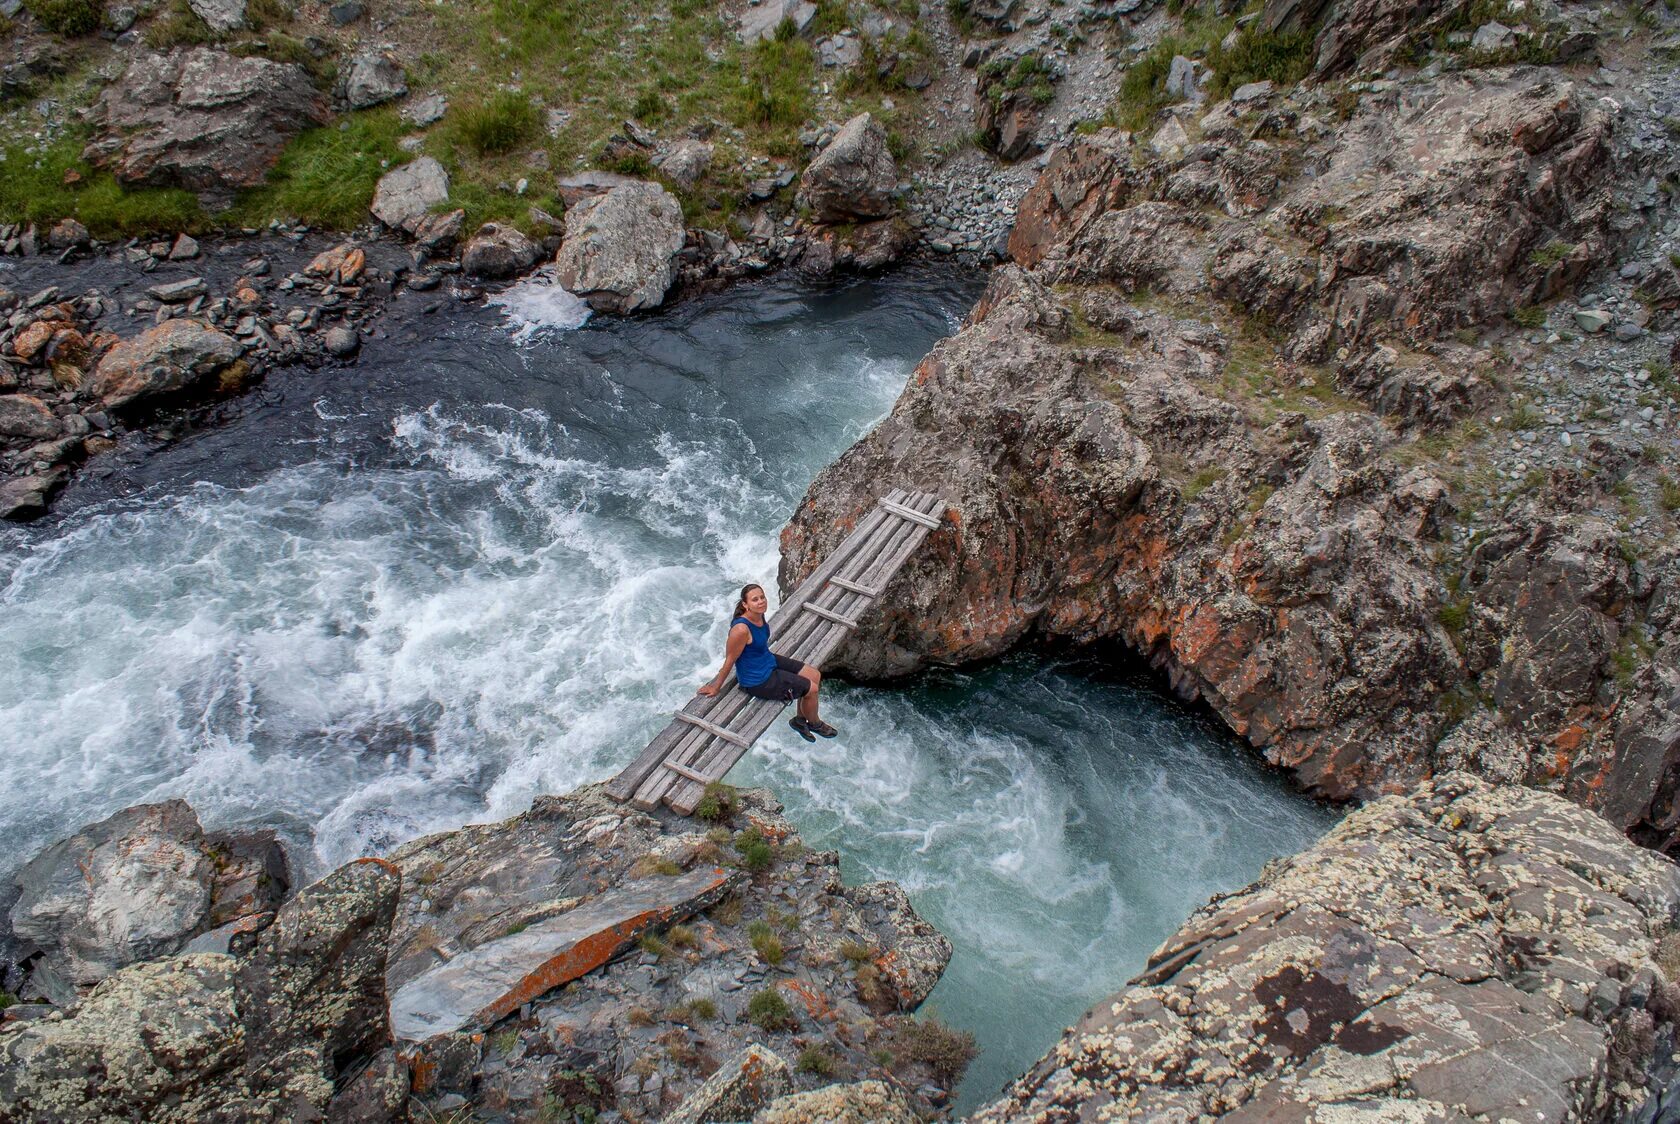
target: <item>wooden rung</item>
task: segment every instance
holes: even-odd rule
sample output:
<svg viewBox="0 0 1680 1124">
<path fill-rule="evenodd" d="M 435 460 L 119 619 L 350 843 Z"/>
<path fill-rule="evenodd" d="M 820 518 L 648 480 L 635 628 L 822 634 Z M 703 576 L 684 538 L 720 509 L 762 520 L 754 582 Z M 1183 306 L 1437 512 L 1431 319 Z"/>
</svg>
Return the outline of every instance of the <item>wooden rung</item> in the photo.
<svg viewBox="0 0 1680 1124">
<path fill-rule="evenodd" d="M 677 720 L 697 727 L 714 736 L 743 748 L 750 748 L 752 743 L 740 735 L 716 725 L 706 720 L 684 712 L 679 712 L 675 715 Z"/>
<path fill-rule="evenodd" d="M 672 771 L 688 779 L 704 785 L 710 784 L 712 779 L 703 774 L 671 760 L 667 760 L 662 763 L 663 767 Z"/>
<path fill-rule="evenodd" d="M 941 526 L 941 520 L 933 516 L 921 513 L 901 504 L 888 500 L 883 499 L 878 501 L 880 506 L 891 513 L 931 529 L 936 529 Z"/>
<path fill-rule="evenodd" d="M 881 588 L 870 586 L 839 577 L 833 577 L 829 579 L 829 583 L 839 588 L 871 598 L 879 597 L 883 591 Z"/>
<path fill-rule="evenodd" d="M 815 604 L 807 603 L 804 609 L 818 616 L 839 624 L 848 629 L 854 629 L 858 627 L 859 622 L 842 614 Z"/>
</svg>

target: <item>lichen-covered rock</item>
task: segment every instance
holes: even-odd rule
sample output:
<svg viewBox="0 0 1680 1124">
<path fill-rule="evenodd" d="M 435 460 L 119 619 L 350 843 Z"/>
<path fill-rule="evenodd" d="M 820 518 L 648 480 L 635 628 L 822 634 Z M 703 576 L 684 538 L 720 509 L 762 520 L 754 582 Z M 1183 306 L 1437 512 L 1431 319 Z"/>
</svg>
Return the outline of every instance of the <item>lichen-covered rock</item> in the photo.
<svg viewBox="0 0 1680 1124">
<path fill-rule="evenodd" d="M 866 112 L 850 119 L 802 173 L 797 197 L 799 204 L 809 208 L 815 221 L 827 223 L 887 217 L 893 211 L 893 193 L 897 184 L 897 166 L 888 148 L 885 130 Z"/>
<path fill-rule="evenodd" d="M 847 1084 L 830 1085 L 814 1090 L 781 1096 L 762 1108 L 753 1118 L 753 1124 L 916 1124 L 920 1119 L 901 1095 L 883 1081 L 870 1080 Z"/>
<path fill-rule="evenodd" d="M 754 1043 L 727 1061 L 664 1120 L 668 1124 L 713 1124 L 750 1118 L 757 1110 L 792 1090 L 790 1069 L 786 1062 L 772 1051 Z"/>
<path fill-rule="evenodd" d="M 121 79 L 104 90 L 90 117 L 97 134 L 84 155 L 126 183 L 179 186 L 194 190 L 210 204 L 226 204 L 236 189 L 260 185 L 289 139 L 308 126 L 325 122 L 328 107 L 302 68 L 255 57 L 241 57 L 204 47 L 162 54 L 138 51 Z"/>
<path fill-rule="evenodd" d="M 653 183 L 633 182 L 584 198 L 569 206 L 565 216 L 565 236 L 557 257 L 558 278 L 565 288 L 588 301 L 595 310 L 623 314 L 653 308 L 662 303 L 674 277 L 674 258 L 685 242 L 681 206 L 662 186 Z"/>
<path fill-rule="evenodd" d="M 42 851 L 15 876 L 19 894 L 10 912 L 12 933 L 35 956 L 26 993 L 43 996 L 63 1007 L 73 1004 L 80 994 L 122 966 L 175 952 L 201 932 L 245 919 L 264 919 L 279 903 L 290 883 L 285 855 L 272 831 L 206 836 L 191 808 L 182 800 L 127 808 Z"/>
<path fill-rule="evenodd" d="M 978 1122 L 1074 1120 L 1099 1111 L 1115 1119 L 1295 1120 L 1325 1124 L 1355 1115 L 1400 1119 L 1518 1119 L 1545 1122 L 1612 1118 L 1640 1096 L 1624 1079 L 1650 1062 L 1652 1020 L 1675 1019 L 1676 981 L 1663 980 L 1653 958 L 1680 914 L 1680 868 L 1632 845 L 1601 818 L 1554 795 L 1482 783 L 1458 773 L 1356 811 L 1309 851 L 1270 866 L 1254 886 L 1210 903 L 1158 949 L 1133 986 L 1097 1006 L 1031 1070 L 973 1118 Z"/>
<path fill-rule="evenodd" d="M 24 1022 L 0 1031 L 0 1114 L 21 1124 L 138 1119 L 168 1124 L 226 1121 L 338 1120 L 383 1121 L 401 1118 L 407 1090 L 406 1074 L 393 1062 L 384 990 L 385 942 L 400 879 L 387 864 L 367 859 L 336 871 L 287 902 L 250 956 L 242 961 L 218 952 L 192 953 L 123 968 L 103 981 L 69 1014 Z"/>
<path fill-rule="evenodd" d="M 101 359 L 88 386 L 88 393 L 115 410 L 183 390 L 221 374 L 240 362 L 241 348 L 234 338 L 193 319 L 179 318 L 166 321 L 116 345 Z"/>
</svg>

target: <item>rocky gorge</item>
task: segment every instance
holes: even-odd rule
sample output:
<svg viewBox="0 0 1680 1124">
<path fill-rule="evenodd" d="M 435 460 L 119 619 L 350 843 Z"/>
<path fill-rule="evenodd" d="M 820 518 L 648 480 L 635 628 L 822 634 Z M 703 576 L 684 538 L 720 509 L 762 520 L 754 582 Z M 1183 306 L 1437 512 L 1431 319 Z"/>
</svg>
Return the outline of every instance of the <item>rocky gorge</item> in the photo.
<svg viewBox="0 0 1680 1124">
<path fill-rule="evenodd" d="M 781 267 L 815 278 L 958 252 L 999 262 L 965 324 L 920 362 L 890 414 L 812 483 L 781 538 L 783 589 L 798 583 L 886 489 L 939 490 L 950 519 L 862 624 L 833 670 L 869 682 L 987 661 L 1027 645 L 1124 644 L 1315 795 L 1356 806 L 1324 840 L 1201 910 L 975 1119 L 1673 1120 L 1679 1112 L 1680 621 L 1675 620 L 1680 249 L 1674 17 L 1659 6 L 1328 3 L 1231 10 L 1128 4 L 956 3 L 915 13 L 768 2 L 729 14 L 745 43 L 810 43 L 827 119 L 800 120 L 799 157 L 746 156 L 728 172 L 731 211 L 712 229 L 689 192 L 737 157 L 723 131 L 616 122 L 597 166 L 552 174 L 553 205 L 471 221 L 450 168 L 428 153 L 380 171 L 352 237 L 281 221 L 260 232 L 99 242 L 73 217 L 0 231 L 40 288 L 1 292 L 6 514 L 38 517 L 77 463 L 209 412 L 288 363 L 348 363 L 400 316 L 444 313 L 536 268 L 600 315 L 631 315 Z M 17 876 L 6 987 L 31 1001 L 0 1010 L 0 1119 L 442 1119 L 905 1120 L 944 1112 L 972 1044 L 915 1012 L 952 953 L 894 884 L 843 885 L 834 854 L 806 851 L 769 794 L 718 792 L 712 827 L 628 813 L 586 787 L 507 821 L 421 838 L 297 890 L 273 838 L 206 833 L 181 803 L 129 809 L 47 850 Z M 183 189 L 214 208 L 261 184 L 291 138 L 343 111 L 402 101 L 411 122 L 428 116 L 393 50 L 355 53 L 329 91 L 303 67 L 202 46 L 132 52 L 89 110 L 88 161 L 125 183 Z M 79 261 L 106 270 L 88 287 L 43 283 Z M 906 153 L 904 98 L 928 136 Z M 25 46 L 51 39 L 23 19 Z"/>
</svg>

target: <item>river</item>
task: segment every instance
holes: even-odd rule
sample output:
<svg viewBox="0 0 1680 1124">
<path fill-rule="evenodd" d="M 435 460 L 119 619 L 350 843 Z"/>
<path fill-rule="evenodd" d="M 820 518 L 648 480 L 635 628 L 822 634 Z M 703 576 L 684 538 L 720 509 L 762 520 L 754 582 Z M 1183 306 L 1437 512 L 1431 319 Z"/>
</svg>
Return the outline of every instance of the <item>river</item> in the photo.
<svg viewBox="0 0 1680 1124">
<path fill-rule="evenodd" d="M 72 829 L 135 802 L 185 796 L 209 826 L 276 825 L 310 876 L 425 833 L 519 813 L 533 797 L 611 775 L 716 666 L 733 591 L 750 579 L 774 585 L 777 533 L 812 477 L 887 412 L 915 361 L 955 326 L 978 292 L 978 278 L 915 271 L 818 290 L 779 280 L 736 288 L 650 317 L 554 330 L 555 309 L 528 288 L 511 323 L 504 308 L 402 319 L 351 368 L 278 372 L 230 425 L 203 430 L 83 475 L 45 522 L 0 530 L 0 727 L 7 731 L 9 794 L 0 811 L 0 874 Z M 957 948 L 928 1009 L 976 1035 L 982 1050 L 958 1096 L 969 1109 L 1035 1060 L 1065 1025 L 1139 969 L 1150 950 L 1211 894 L 1248 883 L 1268 858 L 1297 851 L 1329 826 L 1333 814 L 1295 795 L 1209 717 L 1164 695 L 1155 679 L 1117 654 L 1022 653 L 980 670 L 936 672 L 898 690 L 833 687 L 824 712 L 842 736 L 808 745 L 778 724 L 730 779 L 773 787 L 810 845 L 839 849 L 848 879 L 894 878 Z"/>
</svg>

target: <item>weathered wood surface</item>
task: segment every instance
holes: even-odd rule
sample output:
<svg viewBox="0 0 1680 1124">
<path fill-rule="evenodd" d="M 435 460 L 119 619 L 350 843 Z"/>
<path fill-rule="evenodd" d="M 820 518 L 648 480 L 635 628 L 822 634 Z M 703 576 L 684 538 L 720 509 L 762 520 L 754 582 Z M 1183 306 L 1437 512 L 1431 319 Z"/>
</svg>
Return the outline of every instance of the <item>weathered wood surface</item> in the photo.
<svg viewBox="0 0 1680 1124">
<path fill-rule="evenodd" d="M 820 667 L 852 631 L 915 549 L 942 522 L 945 504 L 937 495 L 894 489 L 865 515 L 851 534 L 796 588 L 769 622 L 774 652 Z M 786 704 L 746 696 L 731 678 L 715 697 L 695 696 L 628 766 L 607 785 L 608 794 L 648 811 L 663 802 L 684 815 L 693 813 L 708 783 L 722 778 L 775 720 Z"/>
</svg>

